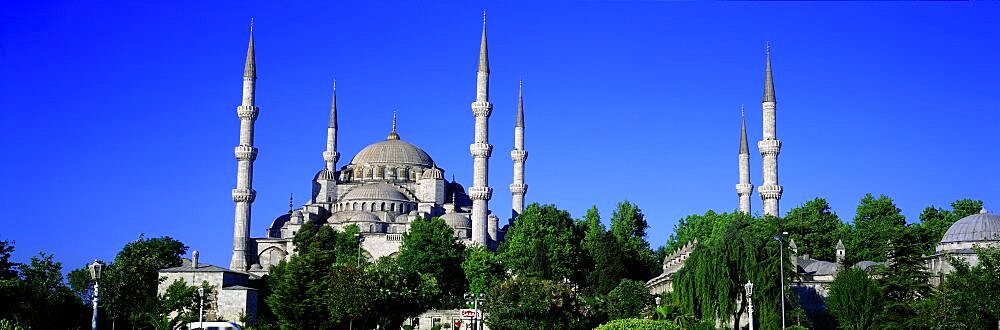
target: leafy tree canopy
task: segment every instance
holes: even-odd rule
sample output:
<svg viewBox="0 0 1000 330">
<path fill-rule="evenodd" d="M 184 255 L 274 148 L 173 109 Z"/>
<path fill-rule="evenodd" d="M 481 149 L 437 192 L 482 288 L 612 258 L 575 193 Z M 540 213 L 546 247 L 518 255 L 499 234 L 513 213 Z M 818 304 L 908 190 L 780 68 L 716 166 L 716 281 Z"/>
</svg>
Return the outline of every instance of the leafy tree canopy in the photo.
<svg viewBox="0 0 1000 330">
<path fill-rule="evenodd" d="M 580 270 L 576 268 L 580 257 L 574 222 L 568 212 L 558 209 L 552 205 L 540 205 L 532 202 L 515 220 L 498 250 L 501 262 L 509 269 L 519 276 L 528 276 L 559 281 L 576 278 Z"/>
<path fill-rule="evenodd" d="M 785 231 L 789 232 L 789 239 L 793 239 L 797 243 L 799 255 L 809 255 L 812 259 L 825 260 L 835 260 L 835 248 L 837 240 L 847 238 L 838 235 L 842 234 L 839 228 L 843 225 L 840 218 L 833 212 L 825 199 L 817 197 L 796 208 L 792 208 L 785 215 L 782 222 Z"/>
<path fill-rule="evenodd" d="M 838 273 L 831 284 L 826 302 L 827 308 L 836 319 L 840 326 L 845 329 L 862 330 L 873 328 L 876 316 L 882 311 L 882 292 L 877 282 L 873 279 L 863 270 L 856 268 L 850 268 Z"/>
<path fill-rule="evenodd" d="M 500 262 L 499 258 L 496 254 L 485 247 L 476 245 L 468 249 L 466 258 L 462 264 L 463 271 L 469 284 L 469 292 L 475 294 L 486 293 L 491 288 L 499 284 L 506 276 L 506 271 Z"/>
<path fill-rule="evenodd" d="M 886 256 L 889 251 L 888 242 L 898 240 L 901 236 L 906 225 L 905 217 L 901 214 L 901 210 L 895 205 L 891 198 L 881 194 L 877 199 L 870 192 L 860 200 L 853 223 L 854 227 L 854 232 L 851 239 L 847 241 L 847 259 L 850 264 L 863 260 L 886 261 Z"/>
<path fill-rule="evenodd" d="M 181 257 L 189 247 L 171 237 L 146 238 L 141 235 L 138 239 L 125 245 L 117 254 L 111 264 L 107 265 L 100 281 L 101 287 L 102 306 L 107 310 L 112 322 L 117 326 L 137 326 L 145 324 L 151 315 L 157 314 L 158 305 L 157 289 L 161 279 L 158 272 L 160 269 L 181 266 Z"/>
<path fill-rule="evenodd" d="M 608 309 L 609 319 L 613 320 L 617 319 L 638 318 L 643 311 L 653 305 L 653 298 L 646 287 L 644 282 L 627 279 L 621 281 L 617 287 L 608 293 Z"/>
<path fill-rule="evenodd" d="M 403 235 L 403 241 L 397 259 L 400 267 L 436 278 L 443 294 L 435 307 L 447 308 L 456 306 L 461 303 L 461 297 L 466 292 L 467 284 L 464 271 L 462 265 L 466 247 L 455 238 L 454 231 L 443 219 L 435 217 L 428 220 L 417 220 L 412 222 L 408 232 Z"/>
</svg>

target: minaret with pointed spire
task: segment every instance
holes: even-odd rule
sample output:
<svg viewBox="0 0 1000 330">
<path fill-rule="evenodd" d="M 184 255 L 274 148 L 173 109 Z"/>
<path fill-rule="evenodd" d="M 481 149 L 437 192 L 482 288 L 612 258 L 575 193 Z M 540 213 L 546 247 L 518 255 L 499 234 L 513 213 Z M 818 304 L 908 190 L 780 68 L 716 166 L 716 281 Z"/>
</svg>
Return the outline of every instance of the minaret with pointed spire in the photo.
<svg viewBox="0 0 1000 330">
<path fill-rule="evenodd" d="M 473 184 L 469 189 L 469 194 L 473 202 L 473 206 L 471 219 L 472 225 L 472 242 L 487 246 L 487 231 L 488 203 L 492 195 L 492 189 L 488 184 L 488 161 L 493 147 L 488 143 L 488 121 L 492 111 L 492 105 L 489 101 L 489 69 L 486 30 L 486 14 L 484 10 L 483 17 L 483 28 L 477 74 L 477 82 L 476 99 L 471 105 L 475 120 L 475 130 L 474 143 L 470 145 L 470 150 L 474 160 Z"/>
<path fill-rule="evenodd" d="M 748 215 L 751 211 L 751 194 L 753 190 L 753 185 L 750 181 L 750 176 L 749 161 L 750 157 L 746 130 L 744 110 L 741 104 L 741 131 L 740 140 L 739 163 L 739 183 L 735 186 L 739 197 L 739 211 Z"/>
<path fill-rule="evenodd" d="M 236 188 L 232 190 L 232 195 L 235 205 L 234 243 L 230 269 L 236 271 L 246 271 L 248 267 L 248 241 L 251 218 L 251 206 L 255 198 L 256 192 L 252 189 L 253 166 L 258 150 L 253 146 L 254 134 L 254 125 L 259 113 L 259 108 L 254 105 L 256 73 L 254 51 L 253 22 L 251 18 L 250 36 L 243 79 L 242 104 L 237 108 L 237 113 L 240 120 L 240 133 L 239 144 L 235 149 L 235 154 L 238 161 L 238 171 Z"/>
<path fill-rule="evenodd" d="M 771 65 L 770 43 L 767 43 L 767 54 L 766 73 L 764 91 L 762 99 L 763 119 L 763 135 L 762 140 L 758 142 L 758 147 L 762 156 L 763 183 L 758 189 L 764 205 L 764 214 L 779 217 L 779 202 L 784 188 L 778 184 L 778 170 L 777 159 L 781 146 L 781 141 L 776 138 L 776 104 Z"/>
<path fill-rule="evenodd" d="M 528 187 L 524 182 L 524 167 L 528 153 L 524 148 L 524 130 L 523 107 L 523 79 L 519 84 L 519 90 L 516 122 L 514 130 L 514 148 L 511 152 L 511 156 L 514 164 L 513 175 L 513 182 L 510 186 L 512 197 L 512 219 L 517 217 L 523 211 L 524 205 L 524 197 Z"/>
<path fill-rule="evenodd" d="M 333 203 L 336 198 L 336 187 L 337 183 L 336 174 L 336 164 L 339 160 L 340 154 L 337 150 L 337 108 L 336 81 L 334 81 L 333 86 L 332 98 L 327 133 L 326 149 L 323 153 L 323 158 L 325 163 L 325 167 L 317 176 L 316 180 L 318 191 L 313 199 L 317 203 Z"/>
</svg>

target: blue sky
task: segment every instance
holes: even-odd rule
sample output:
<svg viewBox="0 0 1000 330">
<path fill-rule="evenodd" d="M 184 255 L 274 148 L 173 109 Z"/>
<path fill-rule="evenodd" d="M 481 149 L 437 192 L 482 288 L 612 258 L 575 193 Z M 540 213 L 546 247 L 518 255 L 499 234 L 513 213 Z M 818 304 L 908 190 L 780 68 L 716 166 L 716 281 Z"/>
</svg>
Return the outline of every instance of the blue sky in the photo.
<svg viewBox="0 0 1000 330">
<path fill-rule="evenodd" d="M 23 261 L 38 251 L 53 253 L 70 268 L 97 258 L 110 259 L 122 245 L 140 236 L 173 236 L 200 252 L 205 261 L 226 266 L 230 256 L 234 206 L 229 193 L 235 184 L 238 120 L 236 116 L 250 15 L 255 15 L 258 77 L 256 142 L 261 151 L 256 162 L 252 234 L 260 237 L 273 218 L 287 211 L 290 192 L 298 206 L 306 201 L 313 173 L 322 168 L 331 80 L 338 79 L 341 167 L 363 147 L 386 137 L 394 108 L 398 109 L 400 137 L 425 149 L 446 172 L 467 186 L 470 181 L 475 73 L 483 7 L 489 11 L 492 116 L 490 138 L 495 150 L 491 161 L 492 209 L 505 215 L 510 206 L 511 150 L 518 80 L 525 79 L 528 202 L 553 203 L 577 216 L 596 204 L 607 222 L 617 201 L 628 199 L 640 205 L 650 222 L 649 239 L 655 247 L 665 242 L 677 220 L 687 214 L 735 209 L 740 104 L 746 104 L 753 184 L 760 186 L 760 156 L 754 143 L 760 139 L 765 40 L 772 40 L 779 137 L 784 143 L 779 160 L 783 212 L 817 196 L 825 197 L 844 220 L 852 219 L 858 200 L 867 192 L 890 195 L 912 223 L 927 205 L 945 206 L 955 199 L 973 197 L 1000 211 L 997 123 L 1000 119 L 1000 30 L 995 29 L 1000 3 L 956 2 L 734 2 L 595 1 L 543 3 L 522 1 L 402 2 L 177 2 L 1 1 L 0 8 L 0 208 L 4 213 L 0 239 L 17 241 L 15 259 Z M 753 209 L 762 210 L 755 190 Z"/>
</svg>

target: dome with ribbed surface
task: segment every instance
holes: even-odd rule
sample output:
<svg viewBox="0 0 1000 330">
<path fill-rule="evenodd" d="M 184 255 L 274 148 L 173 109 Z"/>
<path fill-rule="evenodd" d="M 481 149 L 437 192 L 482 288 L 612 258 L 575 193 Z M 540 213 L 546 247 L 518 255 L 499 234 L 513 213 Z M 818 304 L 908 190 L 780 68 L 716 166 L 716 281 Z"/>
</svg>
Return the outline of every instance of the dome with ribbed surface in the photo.
<svg viewBox="0 0 1000 330">
<path fill-rule="evenodd" d="M 984 209 L 979 213 L 967 216 L 955 222 L 947 231 L 944 235 L 940 244 L 956 243 L 994 241 L 1000 241 L 1000 215 L 991 214 Z"/>
<path fill-rule="evenodd" d="M 350 163 L 355 165 L 374 164 L 399 164 L 426 167 L 432 167 L 433 161 L 429 155 L 419 148 L 403 140 L 389 139 L 372 144 L 361 150 L 353 159 Z"/>
<path fill-rule="evenodd" d="M 355 200 L 369 200 L 392 201 L 410 201 L 407 197 L 395 187 L 384 183 L 369 183 L 357 187 L 348 192 L 342 199 L 346 201 Z"/>
<path fill-rule="evenodd" d="M 455 229 L 466 229 L 471 228 L 471 221 L 467 214 L 457 213 L 448 213 L 441 216 L 442 219 L 451 227 Z"/>
</svg>

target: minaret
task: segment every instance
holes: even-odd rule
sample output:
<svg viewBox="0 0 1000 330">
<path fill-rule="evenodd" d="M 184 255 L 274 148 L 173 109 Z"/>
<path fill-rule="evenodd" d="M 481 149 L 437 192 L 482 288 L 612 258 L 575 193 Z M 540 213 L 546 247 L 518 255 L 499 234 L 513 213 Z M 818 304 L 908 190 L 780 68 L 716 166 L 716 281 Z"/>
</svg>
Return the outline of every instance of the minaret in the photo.
<svg viewBox="0 0 1000 330">
<path fill-rule="evenodd" d="M 523 211 L 524 205 L 524 197 L 527 190 L 527 186 L 524 182 L 524 166 L 527 156 L 527 152 L 524 148 L 524 130 L 523 107 L 523 79 L 519 87 L 519 91 L 516 122 L 514 130 L 514 148 L 511 152 L 511 156 L 514 164 L 513 175 L 513 182 L 510 186 L 512 197 L 512 219 L 517 217 Z"/>
<path fill-rule="evenodd" d="M 230 269 L 236 271 L 244 271 L 248 269 L 248 241 L 251 218 L 251 205 L 255 199 L 255 192 L 252 187 L 253 163 L 257 155 L 258 150 L 253 145 L 254 123 L 258 116 L 260 110 L 254 105 L 256 73 L 255 66 L 253 31 L 253 21 L 251 20 L 250 36 L 243 77 L 243 83 L 242 102 L 237 111 L 240 122 L 240 143 L 235 149 L 235 153 L 238 164 L 237 187 L 231 191 L 235 206 L 234 245 Z"/>
<path fill-rule="evenodd" d="M 325 167 L 319 174 L 316 179 L 319 190 L 315 198 L 315 203 L 332 203 L 336 198 L 336 165 L 340 155 L 337 151 L 337 118 L 336 81 L 333 82 L 333 94 L 331 104 L 329 122 L 327 130 L 327 134 L 326 149 L 323 153 L 323 158 L 325 162 Z"/>
<path fill-rule="evenodd" d="M 750 181 L 749 157 L 750 159 L 746 130 L 744 110 L 741 104 L 741 132 L 740 141 L 739 164 L 739 183 L 735 186 L 739 197 L 739 209 L 741 213 L 750 214 L 751 210 L 751 206 L 750 197 L 754 187 Z"/>
<path fill-rule="evenodd" d="M 762 140 L 758 142 L 758 147 L 762 156 L 763 183 L 758 189 L 764 205 L 764 214 L 777 217 L 779 213 L 779 202 L 783 189 L 778 183 L 777 159 L 781 146 L 781 141 L 776 138 L 776 115 L 775 111 L 776 105 L 771 65 L 770 44 L 767 44 L 767 59 L 764 92 L 762 100 L 763 118 L 763 135 Z"/>
<path fill-rule="evenodd" d="M 493 147 L 488 142 L 488 122 L 492 109 L 492 105 L 489 101 L 489 67 L 487 49 L 486 26 L 486 15 L 484 10 L 483 21 L 483 28 L 477 76 L 477 86 L 476 99 L 471 106 L 475 119 L 475 132 L 474 143 L 470 145 L 470 150 L 474 160 L 474 183 L 469 189 L 470 196 L 473 201 L 472 218 L 472 242 L 487 246 L 486 230 L 488 211 L 488 202 L 491 198 L 492 190 L 488 184 L 488 161 Z"/>
</svg>

